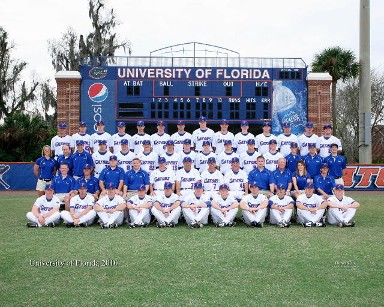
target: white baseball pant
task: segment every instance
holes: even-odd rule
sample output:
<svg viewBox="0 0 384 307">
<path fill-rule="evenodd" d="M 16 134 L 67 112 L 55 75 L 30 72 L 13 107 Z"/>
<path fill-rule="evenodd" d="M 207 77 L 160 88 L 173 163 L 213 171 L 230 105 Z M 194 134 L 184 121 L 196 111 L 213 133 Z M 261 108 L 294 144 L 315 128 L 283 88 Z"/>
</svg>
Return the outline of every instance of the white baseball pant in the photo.
<svg viewBox="0 0 384 307">
<path fill-rule="evenodd" d="M 215 224 L 223 222 L 226 224 L 233 222 L 237 214 L 238 210 L 238 208 L 231 209 L 228 211 L 227 212 L 225 216 L 224 215 L 220 210 L 215 208 L 211 207 L 211 214 L 213 221 Z"/>
<path fill-rule="evenodd" d="M 106 224 L 108 226 L 112 224 L 122 225 L 124 218 L 124 211 L 116 211 L 112 213 L 101 212 L 97 212 L 97 214 L 99 217 L 102 223 Z"/>
<path fill-rule="evenodd" d="M 141 210 L 140 212 L 136 211 L 138 210 L 132 209 L 127 210 L 129 211 L 130 221 L 135 224 L 140 224 L 144 223 L 149 224 L 150 222 L 150 209 L 146 208 L 141 208 Z"/>
<path fill-rule="evenodd" d="M 80 223 L 85 223 L 88 225 L 90 225 L 94 223 L 96 215 L 96 211 L 92 209 L 86 214 L 80 217 L 79 220 Z M 64 221 L 65 223 L 70 224 L 74 222 L 72 216 L 71 216 L 69 211 L 62 211 L 61 213 L 61 217 Z"/>
<path fill-rule="evenodd" d="M 60 222 L 60 212 L 55 212 L 55 213 L 45 219 L 46 225 L 52 223 L 56 224 L 57 226 Z M 42 227 L 43 225 L 39 222 L 37 217 L 31 212 L 28 212 L 26 216 L 28 220 L 32 222 L 37 223 L 38 227 Z"/>
<path fill-rule="evenodd" d="M 332 225 L 335 225 L 341 222 L 344 223 L 348 223 L 354 216 L 356 212 L 356 208 L 350 208 L 346 211 L 339 210 L 339 208 L 329 208 L 328 210 L 327 219 L 328 223 Z"/>
<path fill-rule="evenodd" d="M 264 223 L 267 213 L 267 208 L 263 208 L 251 213 L 251 212 L 244 210 L 242 212 L 243 217 L 244 221 L 247 225 L 249 225 L 253 222 L 262 223 Z"/>
<path fill-rule="evenodd" d="M 208 223 L 209 209 L 209 208 L 204 207 L 202 208 L 196 208 L 198 209 L 194 212 L 189 208 L 182 208 L 183 215 L 188 225 L 189 225 L 194 221 L 198 223 L 206 224 Z"/>
<path fill-rule="evenodd" d="M 277 224 L 283 221 L 284 220 L 285 222 L 289 222 L 292 216 L 293 209 L 285 209 L 284 212 L 280 212 L 279 210 L 275 209 L 271 209 L 270 212 L 270 224 Z"/>
<path fill-rule="evenodd" d="M 157 207 L 152 207 L 152 213 L 155 217 L 158 222 L 161 223 L 165 223 L 163 222 L 169 223 L 173 222 L 173 223 L 177 224 L 181 213 L 181 206 L 177 207 L 170 212 L 168 216 L 164 215 L 164 213 L 156 208 Z"/>
<path fill-rule="evenodd" d="M 315 214 L 312 214 L 310 211 L 304 210 L 297 208 L 297 222 L 300 223 L 305 223 L 310 222 L 315 223 L 319 222 L 322 217 L 323 217 L 325 210 L 326 209 L 323 209 L 317 210 Z"/>
</svg>

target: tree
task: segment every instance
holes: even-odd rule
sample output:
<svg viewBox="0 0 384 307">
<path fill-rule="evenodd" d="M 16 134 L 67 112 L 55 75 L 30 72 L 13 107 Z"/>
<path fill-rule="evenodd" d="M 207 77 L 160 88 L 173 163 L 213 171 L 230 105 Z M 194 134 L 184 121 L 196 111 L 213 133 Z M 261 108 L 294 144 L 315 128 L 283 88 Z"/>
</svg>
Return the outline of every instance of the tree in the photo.
<svg viewBox="0 0 384 307">
<path fill-rule="evenodd" d="M 334 47 L 325 49 L 320 53 L 316 54 L 312 63 L 312 72 L 327 72 L 331 75 L 332 79 L 332 123 L 335 134 L 339 135 L 339 131 L 337 128 L 337 118 L 336 95 L 336 87 L 338 80 L 342 79 L 344 81 L 350 78 L 356 78 L 359 73 L 359 65 L 353 52 L 349 50 L 345 50 L 338 46 Z"/>
<path fill-rule="evenodd" d="M 16 60 L 11 57 L 12 49 L 14 49 L 14 45 L 8 41 L 8 33 L 0 26 L 0 119 L 3 119 L 8 116 L 12 115 L 16 112 L 23 111 L 27 103 L 32 102 L 35 98 L 35 91 L 39 84 L 36 80 L 31 80 L 31 85 L 27 85 L 25 81 L 22 81 L 22 74 L 27 65 L 25 61 Z"/>
</svg>

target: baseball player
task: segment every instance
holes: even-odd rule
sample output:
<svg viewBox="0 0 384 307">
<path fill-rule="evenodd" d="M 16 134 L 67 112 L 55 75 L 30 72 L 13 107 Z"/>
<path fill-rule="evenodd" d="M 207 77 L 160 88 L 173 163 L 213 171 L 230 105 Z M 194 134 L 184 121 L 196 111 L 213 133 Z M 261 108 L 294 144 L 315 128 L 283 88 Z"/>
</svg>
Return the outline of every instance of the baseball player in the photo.
<svg viewBox="0 0 384 307">
<path fill-rule="evenodd" d="M 292 142 L 290 148 L 291 148 L 291 152 L 285 157 L 287 162 L 287 167 L 292 173 L 296 171 L 298 161 L 300 161 L 304 159 L 298 152 L 298 145 L 296 142 Z"/>
<path fill-rule="evenodd" d="M 336 184 L 335 181 L 334 177 L 329 175 L 328 173 L 329 169 L 327 163 L 322 163 L 321 168 L 320 175 L 315 176 L 313 180 L 314 185 L 316 193 L 321 196 L 324 200 L 326 200 L 333 194 L 333 190 Z"/>
<path fill-rule="evenodd" d="M 345 157 L 338 154 L 338 144 L 334 143 L 330 146 L 331 154 L 325 158 L 324 159 L 324 163 L 328 163 L 327 164 L 329 168 L 329 175 L 333 176 L 335 179 L 336 184 L 340 184 L 344 185 L 343 175 L 346 173 L 346 159 Z"/>
<path fill-rule="evenodd" d="M 172 140 L 168 140 L 166 143 L 166 149 L 165 153 L 163 153 L 161 157 L 163 157 L 166 159 L 167 167 L 168 168 L 172 170 L 176 173 L 179 168 L 180 155 L 174 151 L 174 144 Z"/>
<path fill-rule="evenodd" d="M 297 221 L 304 227 L 310 227 L 314 226 L 319 227 L 326 227 L 324 216 L 325 210 L 328 204 L 325 200 L 318 195 L 314 194 L 314 186 L 312 182 L 308 182 L 306 185 L 305 192 L 304 194 L 299 195 L 296 201 L 297 211 Z"/>
<path fill-rule="evenodd" d="M 213 140 L 214 132 L 213 130 L 207 127 L 207 121 L 206 117 L 202 116 L 199 119 L 199 124 L 200 128 L 193 131 L 192 136 L 192 143 L 193 141 L 195 151 L 198 153 L 203 151 L 203 141 L 208 141 L 211 145 Z"/>
<path fill-rule="evenodd" d="M 286 191 L 287 196 L 290 196 L 292 188 L 292 174 L 286 167 L 286 162 L 285 158 L 280 158 L 278 161 L 278 168 L 274 171 L 271 174 L 270 181 L 270 185 L 273 185 L 269 188 L 275 190 L 276 186 L 280 184 L 284 185 L 283 186 Z"/>
<path fill-rule="evenodd" d="M 192 150 L 191 149 L 191 139 L 185 139 L 183 145 L 183 149 L 177 153 L 180 155 L 179 168 L 181 168 L 183 167 L 183 163 L 182 162 L 184 158 L 188 156 L 189 157 L 192 159 L 194 166 L 196 162 L 196 152 Z M 175 151 L 176 153 L 176 150 Z"/>
<path fill-rule="evenodd" d="M 271 140 L 275 140 L 276 144 L 276 149 L 277 147 L 277 143 L 276 138 L 271 132 L 271 126 L 270 122 L 263 122 L 262 127 L 263 132 L 255 137 L 255 145 L 259 153 L 259 154 L 263 155 L 269 151 L 270 151 L 270 142 Z"/>
<path fill-rule="evenodd" d="M 61 155 L 63 154 L 62 149 L 62 145 L 67 145 L 71 148 L 75 147 L 74 146 L 72 137 L 69 135 L 67 135 L 67 127 L 66 123 L 59 123 L 58 127 L 58 131 L 57 135 L 52 138 L 51 143 L 51 148 L 52 152 L 55 157 L 56 158 Z"/>
<path fill-rule="evenodd" d="M 303 156 L 307 155 L 309 151 L 308 144 L 310 143 L 314 144 L 317 149 L 319 148 L 319 139 L 317 135 L 313 133 L 314 126 L 312 122 L 307 122 L 305 126 L 305 132 L 299 136 L 298 135 L 298 140 L 299 148 L 301 156 Z"/>
<path fill-rule="evenodd" d="M 43 196 L 45 193 L 45 188 L 47 184 L 50 184 L 53 177 L 56 172 L 56 161 L 52 157 L 51 149 L 49 145 L 45 145 L 42 149 L 42 156 L 37 159 L 34 165 L 33 170 L 34 174 L 37 178 L 36 190 L 39 196 Z"/>
<path fill-rule="evenodd" d="M 85 183 L 87 187 L 87 193 L 91 195 L 94 199 L 94 202 L 98 200 L 100 192 L 99 181 L 97 178 L 92 175 L 92 166 L 88 164 L 85 164 L 83 170 L 83 176 L 76 181 L 74 191 L 77 191 L 81 182 L 85 182 Z"/>
<path fill-rule="evenodd" d="M 208 159 L 212 157 L 213 159 L 214 157 L 216 161 L 216 156 L 212 150 L 211 151 L 211 146 L 209 141 L 204 141 L 203 144 L 203 151 L 198 153 L 197 152 L 195 163 L 196 169 L 198 169 L 200 173 L 203 173 L 207 168 L 208 170 Z"/>
<path fill-rule="evenodd" d="M 127 139 L 121 139 L 120 144 L 121 142 L 121 150 L 118 152 L 116 154 L 118 161 L 118 166 L 122 168 L 125 172 L 131 169 L 132 163 L 132 161 L 135 156 L 135 154 L 131 151 L 129 149 L 129 140 Z"/>
<path fill-rule="evenodd" d="M 180 153 L 182 150 L 183 152 L 183 145 L 186 139 L 190 140 L 192 139 L 192 135 L 188 132 L 185 131 L 185 125 L 184 121 L 180 120 L 179 120 L 177 124 L 177 127 L 178 131 L 171 135 L 171 139 L 174 141 L 175 147 L 175 152 Z"/>
<path fill-rule="evenodd" d="M 258 227 L 262 228 L 266 217 L 267 213 L 268 200 L 266 196 L 262 194 L 259 194 L 259 190 L 258 186 L 256 182 L 251 182 L 249 185 L 251 193 L 244 196 L 241 200 L 239 205 L 242 210 L 242 216 L 244 221 L 248 226 L 253 227 Z"/>
<path fill-rule="evenodd" d="M 277 194 L 273 196 L 269 199 L 270 215 L 270 223 L 275 224 L 281 228 L 288 227 L 292 224 L 290 222 L 294 206 L 294 201 L 290 196 L 286 195 L 286 191 L 283 184 L 279 184 L 277 187 Z"/>
<path fill-rule="evenodd" d="M 241 132 L 237 133 L 235 136 L 234 140 L 234 144 L 233 146 L 236 152 L 239 156 L 244 152 L 246 151 L 248 147 L 247 148 L 248 140 L 251 139 L 255 139 L 255 137 L 252 133 L 248 132 L 249 126 L 248 122 L 246 121 L 242 121 L 241 124 Z"/>
<path fill-rule="evenodd" d="M 240 163 L 239 158 L 235 157 L 233 157 L 231 163 L 231 168 L 224 176 L 224 182 L 228 184 L 230 190 L 229 193 L 233 197 L 238 200 L 242 199 L 244 195 L 248 194 L 248 176 L 244 171 L 240 169 Z"/>
<path fill-rule="evenodd" d="M 101 141 L 105 142 L 107 150 L 110 151 L 112 150 L 112 146 L 110 142 L 111 138 L 111 135 L 107 132 L 105 132 L 105 125 L 103 121 L 99 120 L 96 125 L 97 131 L 91 135 L 91 141 L 92 153 L 94 153 L 99 149 L 100 141 Z"/>
<path fill-rule="evenodd" d="M 217 227 L 226 227 L 224 226 L 232 227 L 236 225 L 236 223 L 234 220 L 237 214 L 239 204 L 234 197 L 229 194 L 229 187 L 226 183 L 219 186 L 219 194 L 212 200 L 211 205 L 211 213 L 212 219 L 216 226 Z"/>
<path fill-rule="evenodd" d="M 145 128 L 145 124 L 144 121 L 137 121 L 137 132 L 136 134 L 132 136 L 132 145 L 130 146 L 131 150 L 133 150 L 136 155 L 143 151 L 143 141 L 146 140 L 150 140 L 150 136 L 146 133 L 144 132 Z"/>
<path fill-rule="evenodd" d="M 219 194 L 219 186 L 223 184 L 224 182 L 224 178 L 222 174 L 216 167 L 216 161 L 214 157 L 210 157 L 207 162 L 208 162 L 208 169 L 204 171 L 201 175 L 201 178 L 204 190 L 204 194 L 207 195 L 208 199 L 211 200 Z"/>
<path fill-rule="evenodd" d="M 164 121 L 161 120 L 157 122 L 157 133 L 152 134 L 150 138 L 151 144 L 152 147 L 154 152 L 156 152 L 159 156 L 163 154 L 165 151 L 165 146 L 167 141 L 171 139 L 169 134 L 165 133 L 165 125 Z"/>
<path fill-rule="evenodd" d="M 53 227 L 60 223 L 60 215 L 59 211 L 60 205 L 60 200 L 54 194 L 54 189 L 52 185 L 48 184 L 45 188 L 45 195 L 40 196 L 35 202 L 32 208 L 32 211 L 27 213 L 26 217 L 29 221 L 27 224 L 28 227 L 40 227 L 44 226 Z"/>
<path fill-rule="evenodd" d="M 132 162 L 132 169 L 126 172 L 124 181 L 123 194 L 124 199 L 128 199 L 137 194 L 137 190 L 143 183 L 146 187 L 146 191 L 148 191 L 149 187 L 149 174 L 141 168 L 141 162 L 139 158 L 134 158 Z"/>
<path fill-rule="evenodd" d="M 231 169 L 232 161 L 233 158 L 239 158 L 239 156 L 233 151 L 232 146 L 232 141 L 230 140 L 225 140 L 224 143 L 224 151 L 221 152 L 216 155 L 217 161 L 217 166 L 224 176 L 226 174 L 225 173 Z"/>
<path fill-rule="evenodd" d="M 149 139 L 147 139 L 142 141 L 143 151 L 138 154 L 137 153 L 137 158 L 139 158 L 141 162 L 141 168 L 145 171 L 149 173 L 153 171 L 158 167 L 158 162 L 157 164 L 158 158 L 158 154 L 151 149 L 151 144 Z"/>
<path fill-rule="evenodd" d="M 72 135 L 73 144 L 76 145 L 78 141 L 83 141 L 84 143 L 84 150 L 90 153 L 91 153 L 91 137 L 90 135 L 86 133 L 87 129 L 87 125 L 85 121 L 80 121 L 79 124 L 79 132 L 76 133 Z"/>
<path fill-rule="evenodd" d="M 73 176 L 76 180 L 80 178 L 83 174 L 84 165 L 88 164 L 89 165 L 93 167 L 93 160 L 91 154 L 84 149 L 84 141 L 82 140 L 78 140 L 76 144 L 76 146 L 77 150 L 72 154 Z"/>
<path fill-rule="evenodd" d="M 68 173 L 71 177 L 73 174 L 73 157 L 72 155 L 70 146 L 66 144 L 65 143 L 62 147 L 62 150 L 63 154 L 59 155 L 57 158 L 57 165 L 59 166 L 62 164 L 67 164 L 69 168 L 69 172 Z M 60 172 L 60 168 L 58 168 L 58 175 Z"/>
<path fill-rule="evenodd" d="M 323 162 L 323 160 L 317 153 L 316 144 L 314 143 L 308 143 L 307 145 L 309 152 L 308 154 L 303 157 L 303 159 L 306 165 L 307 171 L 313 180 L 316 176 L 320 174 L 320 169 Z"/>
<path fill-rule="evenodd" d="M 291 144 L 293 143 L 297 143 L 298 139 L 296 135 L 291 133 L 291 125 L 289 122 L 285 122 L 284 124 L 283 122 L 283 133 L 278 136 L 277 139 L 277 145 L 281 154 L 285 157 L 291 153 Z"/>
<path fill-rule="evenodd" d="M 131 222 L 127 225 L 131 228 L 140 227 L 146 227 L 150 222 L 150 209 L 152 206 L 152 198 L 146 194 L 146 186 L 142 184 L 138 188 L 138 194 L 131 197 L 127 202 L 127 207 Z"/>
<path fill-rule="evenodd" d="M 126 124 L 123 122 L 118 122 L 117 124 L 117 128 L 118 132 L 112 135 L 110 141 L 110 145 L 112 148 L 112 153 L 114 153 L 116 155 L 121 149 L 121 144 L 122 140 L 128 140 L 128 146 L 131 142 L 131 138 L 133 138 L 128 134 L 126 132 Z"/>
<path fill-rule="evenodd" d="M 175 189 L 175 180 L 176 182 L 175 174 L 173 170 L 167 168 L 166 159 L 163 157 L 159 157 L 158 161 L 159 167 L 159 168 L 152 172 L 150 172 L 150 184 L 149 188 L 150 190 L 150 194 L 152 197 L 157 196 L 163 195 L 164 193 L 164 183 L 167 182 L 171 182 L 173 185 L 172 191 L 173 190 Z"/>
<path fill-rule="evenodd" d="M 227 120 L 226 119 L 222 119 L 220 125 L 221 130 L 215 133 L 213 137 L 212 145 L 214 150 L 216 154 L 217 155 L 224 151 L 225 140 L 226 141 L 230 141 L 232 145 L 234 141 L 234 136 L 232 132 L 228 131 L 228 129 L 229 125 Z"/>
<path fill-rule="evenodd" d="M 117 166 L 118 163 L 116 155 L 111 155 L 109 159 L 109 166 L 103 169 L 100 174 L 99 179 L 99 184 L 101 192 L 101 196 L 103 196 L 107 194 L 107 192 L 105 186 L 106 183 L 113 183 L 113 184 L 116 188 L 116 193 L 121 196 L 122 192 L 124 183 L 125 173 L 123 169 L 121 167 Z"/>
<path fill-rule="evenodd" d="M 101 171 L 109 165 L 109 159 L 112 154 L 111 152 L 107 150 L 107 141 L 105 140 L 100 140 L 99 143 L 99 150 L 95 151 L 92 155 L 93 162 L 95 167 L 94 168 L 94 176 L 98 179 L 101 172 Z"/>
<path fill-rule="evenodd" d="M 59 170 L 60 170 L 60 174 L 56 176 L 52 179 L 52 187 L 53 187 L 56 194 L 56 197 L 59 198 L 60 202 L 65 204 L 65 210 L 69 211 L 69 204 L 70 198 L 76 194 L 74 191 L 75 183 L 75 179 L 72 177 L 68 175 L 69 169 L 68 165 L 66 164 L 61 164 Z"/>
<path fill-rule="evenodd" d="M 94 205 L 94 209 L 99 217 L 99 221 L 101 228 L 116 228 L 122 224 L 124 219 L 124 211 L 126 208 L 126 204 L 124 200 L 121 196 L 116 194 L 116 186 L 112 183 L 107 183 L 106 186 L 107 190 L 107 194 L 99 199 Z"/>
<path fill-rule="evenodd" d="M 191 228 L 200 228 L 204 226 L 204 225 L 208 223 L 209 209 L 210 202 L 208 198 L 204 193 L 203 186 L 201 182 L 196 182 L 194 185 L 194 192 L 189 195 L 181 202 L 182 212 L 187 224 Z"/>
<path fill-rule="evenodd" d="M 76 227 L 86 227 L 94 223 L 96 215 L 96 213 L 93 209 L 94 199 L 91 194 L 87 194 L 87 185 L 85 181 L 80 181 L 78 188 L 78 195 L 71 198 L 70 203 L 70 211 L 61 211 L 61 217 L 68 228 L 72 226 Z"/>
<path fill-rule="evenodd" d="M 264 157 L 261 155 L 257 157 L 257 167 L 248 174 L 248 182 L 257 182 L 257 184 L 259 188 L 259 193 L 263 194 L 268 197 L 274 196 L 273 195 L 275 190 L 271 190 L 270 181 L 270 176 L 271 172 L 266 168 L 265 167 L 265 161 Z"/>
<path fill-rule="evenodd" d="M 240 157 L 240 167 L 248 174 L 254 169 L 257 167 L 257 158 L 259 155 L 255 148 L 255 141 L 254 139 L 250 139 L 246 142 L 248 147 L 247 151 L 243 152 Z"/>
<path fill-rule="evenodd" d="M 201 177 L 199 171 L 192 167 L 192 159 L 189 157 L 185 157 L 183 161 L 183 168 L 178 170 L 176 173 L 176 194 L 181 197 L 185 197 L 193 193 L 194 189 L 194 184 L 199 181 L 201 181 Z"/>
<path fill-rule="evenodd" d="M 319 137 L 319 149 L 320 147 L 319 155 L 323 158 L 324 158 L 328 157 L 331 153 L 331 146 L 332 144 L 336 144 L 338 148 L 338 150 L 339 154 L 342 150 L 342 147 L 340 139 L 332 135 L 332 125 L 330 124 L 325 124 L 323 127 L 323 136 Z"/>
<path fill-rule="evenodd" d="M 334 190 L 334 195 L 328 199 L 328 206 L 327 219 L 328 223 L 332 225 L 336 225 L 340 227 L 355 227 L 355 222 L 351 220 L 355 215 L 357 209 L 360 205 L 359 203 L 350 197 L 344 195 L 344 185 L 340 184 L 337 184 Z"/>
<path fill-rule="evenodd" d="M 276 170 L 276 169 L 278 165 L 278 160 L 281 158 L 283 158 L 283 155 L 279 152 L 277 150 L 277 142 L 275 139 L 271 139 L 270 141 L 269 139 L 269 151 L 268 151 L 265 153 L 263 155 L 265 159 L 265 167 L 272 172 L 272 171 Z"/>
<path fill-rule="evenodd" d="M 173 193 L 173 184 L 170 182 L 164 182 L 164 195 L 160 195 L 154 198 L 153 201 L 152 213 L 155 217 L 157 221 L 157 228 L 170 227 L 174 227 L 178 222 L 180 216 L 181 210 L 179 198 L 176 194 Z"/>
</svg>

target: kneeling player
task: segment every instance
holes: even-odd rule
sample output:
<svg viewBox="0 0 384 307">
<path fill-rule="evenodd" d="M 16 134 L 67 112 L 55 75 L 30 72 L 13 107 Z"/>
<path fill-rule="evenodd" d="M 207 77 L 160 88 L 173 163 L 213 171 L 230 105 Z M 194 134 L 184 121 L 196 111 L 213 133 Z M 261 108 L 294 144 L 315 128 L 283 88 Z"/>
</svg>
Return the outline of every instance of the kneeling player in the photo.
<svg viewBox="0 0 384 307">
<path fill-rule="evenodd" d="M 160 195 L 155 198 L 152 209 L 152 213 L 155 217 L 157 221 L 157 228 L 168 227 L 174 227 L 178 222 L 181 213 L 180 202 L 178 197 L 173 191 L 173 184 L 170 182 L 164 182 L 164 195 Z"/>
<path fill-rule="evenodd" d="M 30 222 L 26 223 L 28 227 L 37 227 L 48 226 L 53 227 L 60 223 L 60 212 L 59 214 L 60 201 L 58 197 L 54 195 L 54 190 L 52 185 L 48 184 L 45 188 L 45 195 L 40 196 L 35 202 L 32 208 L 32 211 L 27 213 L 26 217 Z"/>
<path fill-rule="evenodd" d="M 289 227 L 291 223 L 290 221 L 292 213 L 294 206 L 294 201 L 291 197 L 286 195 L 286 191 L 283 184 L 279 184 L 276 186 L 277 194 L 273 196 L 269 199 L 269 204 L 271 209 L 270 212 L 270 224 L 276 224 L 279 228 Z"/>
<path fill-rule="evenodd" d="M 266 217 L 267 213 L 268 200 L 266 196 L 262 194 L 259 194 L 259 190 L 258 186 L 256 182 L 249 183 L 251 193 L 243 197 L 240 203 L 240 207 L 242 210 L 242 214 L 244 222 L 249 226 L 256 227 L 262 227 Z"/>
<path fill-rule="evenodd" d="M 188 195 L 185 199 L 181 204 L 183 214 L 188 225 L 192 228 L 204 227 L 202 226 L 208 223 L 209 210 L 208 206 L 210 203 L 209 198 L 204 194 L 203 185 L 201 182 L 196 182 L 194 185 L 194 193 Z"/>
<path fill-rule="evenodd" d="M 222 184 L 219 188 L 220 195 L 216 196 L 212 201 L 211 206 L 211 213 L 213 221 L 216 225 L 216 227 L 222 227 L 227 226 L 232 227 L 236 225 L 236 221 L 235 223 L 234 220 L 237 214 L 239 204 L 234 197 L 229 194 L 229 186 L 226 184 Z"/>
<path fill-rule="evenodd" d="M 340 227 L 353 227 L 356 223 L 353 221 L 351 221 L 355 214 L 357 209 L 360 205 L 359 203 L 350 197 L 344 196 L 344 186 L 341 184 L 337 184 L 334 190 L 335 195 L 330 197 L 328 200 L 328 206 L 329 206 L 327 218 L 329 224 L 336 225 Z"/>
<path fill-rule="evenodd" d="M 116 186 L 112 183 L 106 184 L 107 191 L 107 195 L 99 199 L 94 206 L 96 212 L 100 219 L 100 224 L 101 228 L 113 228 L 117 227 L 123 223 L 124 215 L 124 210 L 126 209 L 126 205 L 124 200 L 121 196 L 116 194 Z"/>
<path fill-rule="evenodd" d="M 129 213 L 131 224 L 130 222 L 128 226 L 131 228 L 138 227 L 146 227 L 150 222 L 150 209 L 152 206 L 152 200 L 150 196 L 146 194 L 146 186 L 143 184 L 138 187 L 138 194 L 133 196 L 129 199 L 127 203 L 127 208 Z"/>
<path fill-rule="evenodd" d="M 309 227 L 313 226 L 320 227 L 326 227 L 324 215 L 325 209 L 328 204 L 321 196 L 314 194 L 314 186 L 312 182 L 308 182 L 306 185 L 304 194 L 299 195 L 296 201 L 297 211 L 297 221 L 302 224 L 303 227 Z"/>
<path fill-rule="evenodd" d="M 78 194 L 70 199 L 70 211 L 61 211 L 61 216 L 65 223 L 67 227 L 74 226 L 76 227 L 81 226 L 85 227 L 89 225 L 93 224 L 97 213 L 93 209 L 94 202 L 94 198 L 91 194 L 87 194 L 87 186 L 85 181 L 79 181 Z"/>
</svg>

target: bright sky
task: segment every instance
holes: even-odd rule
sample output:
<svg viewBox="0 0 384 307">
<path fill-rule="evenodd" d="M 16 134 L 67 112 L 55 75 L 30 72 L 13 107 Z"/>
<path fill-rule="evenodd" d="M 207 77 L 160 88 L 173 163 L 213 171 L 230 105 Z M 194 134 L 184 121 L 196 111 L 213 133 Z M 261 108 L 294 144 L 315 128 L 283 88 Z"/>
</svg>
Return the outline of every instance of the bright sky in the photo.
<svg viewBox="0 0 384 307">
<path fill-rule="evenodd" d="M 140 1 L 124 0 L 107 0 L 107 7 L 115 9 L 118 18 L 121 23 L 116 29 L 121 38 L 131 41 L 134 56 L 147 56 L 151 51 L 171 45 L 193 41 L 221 46 L 239 52 L 242 57 L 301 57 L 309 66 L 315 54 L 326 48 L 336 46 L 353 50 L 359 59 L 359 16 L 360 0 L 241 0 L 144 0 Z M 60 38 L 70 25 L 79 34 L 88 34 L 91 28 L 88 12 L 88 0 L 67 0 L 63 1 L 41 0 L 2 0 L 0 26 L 3 26 L 16 46 L 12 57 L 27 61 L 29 71 L 43 78 L 55 78 L 47 48 L 47 39 Z M 384 72 L 384 0 L 371 0 L 371 67 Z"/>
</svg>

